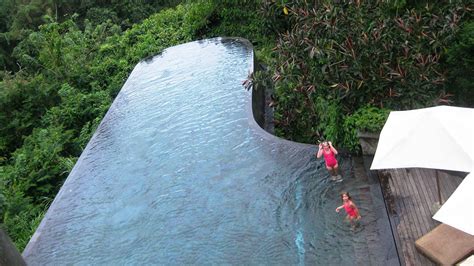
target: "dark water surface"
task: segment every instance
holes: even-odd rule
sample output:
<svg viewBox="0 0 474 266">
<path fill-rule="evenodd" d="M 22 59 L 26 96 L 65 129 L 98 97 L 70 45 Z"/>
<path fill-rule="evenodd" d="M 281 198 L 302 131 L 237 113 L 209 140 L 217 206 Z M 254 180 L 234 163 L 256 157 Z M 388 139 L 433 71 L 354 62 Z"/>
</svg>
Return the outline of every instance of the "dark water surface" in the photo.
<svg viewBox="0 0 474 266">
<path fill-rule="evenodd" d="M 387 222 L 372 214 L 373 208 L 380 207 L 381 199 L 373 198 L 368 191 L 367 180 L 357 180 L 351 172 L 351 160 L 339 158 L 346 177 L 342 183 L 331 182 L 321 160 L 315 160 L 316 147 L 284 141 L 268 135 L 257 128 L 249 110 L 250 94 L 241 85 L 253 68 L 253 50 L 245 42 L 237 40 L 210 39 L 172 47 L 150 60 L 142 62 L 136 66 L 62 188 L 23 254 L 28 265 L 51 265 L 202 264 L 333 265 L 380 265 L 386 262 L 385 242 L 392 237 L 381 234 L 378 224 Z M 344 214 L 333 211 L 340 205 L 339 192 L 343 190 L 350 190 L 363 215 L 362 225 L 353 232 L 344 221 Z"/>
</svg>

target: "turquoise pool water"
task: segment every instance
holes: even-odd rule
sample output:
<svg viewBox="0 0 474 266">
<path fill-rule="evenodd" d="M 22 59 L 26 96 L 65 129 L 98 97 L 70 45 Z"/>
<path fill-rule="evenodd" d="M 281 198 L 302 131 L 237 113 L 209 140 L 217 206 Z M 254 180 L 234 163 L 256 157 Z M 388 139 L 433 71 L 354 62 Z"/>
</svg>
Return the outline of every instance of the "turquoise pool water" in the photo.
<svg viewBox="0 0 474 266">
<path fill-rule="evenodd" d="M 322 162 L 314 157 L 316 146 L 288 142 L 269 135 L 257 127 L 249 111 L 251 94 L 241 85 L 253 68 L 253 50 L 245 41 L 229 39 L 210 39 L 169 48 L 159 55 L 136 66 L 57 196 L 23 254 L 28 265 L 55 265 L 202 264 L 335 265 L 371 265 L 390 264 L 387 248 L 394 239 L 379 230 L 389 221 L 374 214 L 374 209 L 383 208 L 383 201 L 373 196 L 368 181 L 353 178 L 351 161 L 347 158 L 339 158 L 346 178 L 340 183 L 331 182 Z M 360 208 L 363 219 L 360 227 L 353 232 L 344 221 L 344 215 L 333 211 L 340 204 L 339 193 L 342 189 L 350 191 Z"/>
</svg>

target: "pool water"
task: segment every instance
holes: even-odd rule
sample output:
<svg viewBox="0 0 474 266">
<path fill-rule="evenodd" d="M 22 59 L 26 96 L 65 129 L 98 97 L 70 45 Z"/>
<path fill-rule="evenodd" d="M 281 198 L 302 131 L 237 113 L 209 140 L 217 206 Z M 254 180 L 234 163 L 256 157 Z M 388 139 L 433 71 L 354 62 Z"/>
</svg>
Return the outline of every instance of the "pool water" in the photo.
<svg viewBox="0 0 474 266">
<path fill-rule="evenodd" d="M 243 88 L 242 83 L 253 69 L 253 48 L 243 40 L 218 38 L 184 44 L 166 49 L 162 54 L 137 64 L 57 196 L 23 254 L 28 265 L 60 265 L 193 264 L 364 265 L 388 264 L 386 241 L 393 241 L 392 236 L 380 233 L 380 223 L 386 225 L 389 221 L 374 214 L 374 209 L 383 208 L 383 201 L 373 196 L 369 182 L 353 177 L 351 157 L 339 158 L 344 177 L 343 181 L 338 183 L 331 181 L 322 161 L 315 158 L 316 146 L 290 142 L 271 136 L 256 126 L 250 111 L 251 92 Z M 344 190 L 350 191 L 363 216 L 359 227 L 353 230 L 344 220 L 345 213 L 335 213 L 335 208 L 341 204 L 339 193 Z"/>
</svg>

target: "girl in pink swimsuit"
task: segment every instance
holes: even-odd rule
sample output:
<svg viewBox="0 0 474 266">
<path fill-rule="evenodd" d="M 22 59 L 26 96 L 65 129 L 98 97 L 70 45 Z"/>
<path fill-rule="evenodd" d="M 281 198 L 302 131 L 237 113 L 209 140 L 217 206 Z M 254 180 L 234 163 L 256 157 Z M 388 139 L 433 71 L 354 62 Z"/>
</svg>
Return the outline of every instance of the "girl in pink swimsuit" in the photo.
<svg viewBox="0 0 474 266">
<path fill-rule="evenodd" d="M 323 141 L 325 142 L 320 143 L 319 145 L 319 149 L 316 155 L 317 158 L 321 158 L 323 155 L 325 161 L 326 167 L 329 172 L 331 176 L 332 180 L 339 180 L 343 178 L 338 174 L 338 162 L 335 156 L 338 154 L 337 150 L 334 148 L 331 142 Z"/>
<path fill-rule="evenodd" d="M 340 209 L 344 208 L 347 214 L 346 219 L 350 221 L 351 225 L 354 227 L 356 221 L 360 220 L 361 216 L 360 217 L 359 211 L 357 207 L 353 202 L 348 192 L 342 192 L 341 194 L 341 198 L 344 204 L 336 208 L 336 212 L 340 212 Z"/>
</svg>

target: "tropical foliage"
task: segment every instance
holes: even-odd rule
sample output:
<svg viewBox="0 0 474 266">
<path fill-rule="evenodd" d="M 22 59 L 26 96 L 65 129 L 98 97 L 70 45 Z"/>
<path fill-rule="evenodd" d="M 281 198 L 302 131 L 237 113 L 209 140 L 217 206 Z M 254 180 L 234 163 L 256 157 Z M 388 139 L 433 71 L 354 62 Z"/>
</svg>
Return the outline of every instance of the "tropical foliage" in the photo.
<svg viewBox="0 0 474 266">
<path fill-rule="evenodd" d="M 0 213 L 3 224 L 21 251 L 36 227 L 48 205 L 52 200 L 107 110 L 134 66 L 142 59 L 160 52 L 167 47 L 193 40 L 208 23 L 208 17 L 215 11 L 215 4 L 210 1 L 193 1 L 193 3 L 181 5 L 157 13 L 123 31 L 121 25 L 116 25 L 109 19 L 97 25 L 88 20 L 80 21 L 76 14 L 61 22 L 48 18 L 47 23 L 40 25 L 37 31 L 33 31 L 21 40 L 12 50 L 11 56 L 19 67 L 16 72 L 3 71 L 0 86 L 0 121 L 2 125 L 0 137 L 0 189 Z"/>
<path fill-rule="evenodd" d="M 345 116 L 350 115 L 367 104 L 390 109 L 404 109 L 435 105 L 448 101 L 445 91 L 446 69 L 439 63 L 446 54 L 446 49 L 456 38 L 456 34 L 466 19 L 471 8 L 464 2 L 413 5 L 418 7 L 399 8 L 405 4 L 400 2 L 395 5 L 389 1 L 319 1 L 315 4 L 307 1 L 265 1 L 264 13 L 276 26 L 275 30 L 281 32 L 274 54 L 276 62 L 272 79 L 276 82 L 276 92 L 278 99 L 276 118 L 278 134 L 294 140 L 305 142 L 314 142 L 318 139 L 328 138 L 342 144 L 345 138 L 342 125 Z"/>
</svg>

